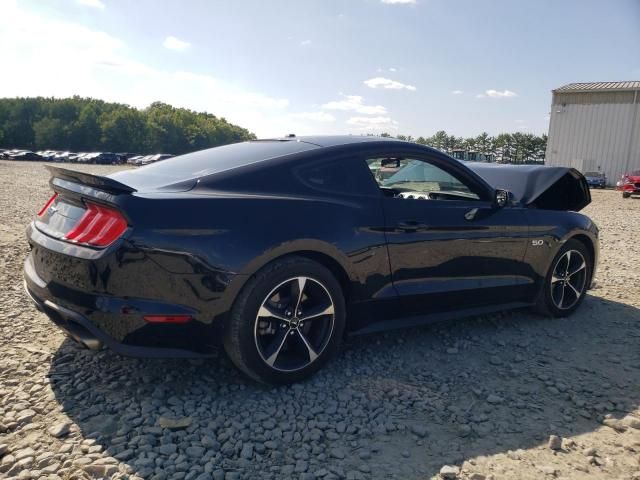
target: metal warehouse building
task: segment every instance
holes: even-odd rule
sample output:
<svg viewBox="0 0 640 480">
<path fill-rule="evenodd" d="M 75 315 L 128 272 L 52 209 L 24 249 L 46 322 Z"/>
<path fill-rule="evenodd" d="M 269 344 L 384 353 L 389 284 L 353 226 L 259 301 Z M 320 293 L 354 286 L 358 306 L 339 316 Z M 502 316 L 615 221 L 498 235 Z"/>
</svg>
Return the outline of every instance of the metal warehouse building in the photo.
<svg viewBox="0 0 640 480">
<path fill-rule="evenodd" d="M 582 172 L 599 171 L 606 173 L 608 185 L 614 185 L 623 173 L 635 169 L 640 169 L 640 81 L 622 82 L 574 83 L 563 86 L 552 91 L 552 102 L 545 164 L 555 166 L 567 166 L 575 168 Z"/>
</svg>

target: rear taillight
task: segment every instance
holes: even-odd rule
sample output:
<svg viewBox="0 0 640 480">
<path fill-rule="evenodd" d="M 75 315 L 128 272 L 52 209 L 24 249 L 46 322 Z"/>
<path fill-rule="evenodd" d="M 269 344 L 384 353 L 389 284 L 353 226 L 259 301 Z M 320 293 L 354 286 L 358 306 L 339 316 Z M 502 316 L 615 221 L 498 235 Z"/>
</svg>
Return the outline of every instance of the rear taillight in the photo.
<svg viewBox="0 0 640 480">
<path fill-rule="evenodd" d="M 87 203 L 87 209 L 84 214 L 76 224 L 63 238 L 74 243 L 79 243 L 94 246 L 104 247 L 109 245 L 123 234 L 127 227 L 127 221 L 117 210 L 92 203 Z"/>
<path fill-rule="evenodd" d="M 54 193 L 38 213 L 38 217 L 42 217 L 49 208 L 53 202 L 54 202 L 57 197 L 58 193 Z"/>
</svg>

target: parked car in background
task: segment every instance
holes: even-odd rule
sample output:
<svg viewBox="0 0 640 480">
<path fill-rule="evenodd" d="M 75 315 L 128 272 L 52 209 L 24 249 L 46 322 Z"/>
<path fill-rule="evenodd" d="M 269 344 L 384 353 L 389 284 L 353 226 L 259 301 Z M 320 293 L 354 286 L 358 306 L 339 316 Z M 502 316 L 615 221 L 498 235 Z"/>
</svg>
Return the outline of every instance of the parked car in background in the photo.
<svg viewBox="0 0 640 480">
<path fill-rule="evenodd" d="M 54 158 L 56 154 L 60 153 L 59 152 L 52 150 L 44 150 L 42 154 L 43 160 L 48 161 L 54 161 L 55 158 Z"/>
<path fill-rule="evenodd" d="M 145 165 L 170 158 L 174 157 L 174 155 L 168 154 L 156 154 L 152 155 L 148 155 L 144 157 L 139 162 L 140 165 Z"/>
<path fill-rule="evenodd" d="M 3 158 L 7 159 L 11 159 L 12 155 L 16 155 L 17 154 L 26 151 L 22 149 L 8 149 L 3 151 Z"/>
<path fill-rule="evenodd" d="M 26 150 L 24 151 L 20 151 L 10 155 L 8 159 L 17 160 L 29 160 L 31 161 L 42 160 L 42 156 L 41 156 L 36 153 L 31 151 Z"/>
<path fill-rule="evenodd" d="M 137 165 L 139 160 L 143 158 L 145 156 L 141 155 L 136 155 L 127 159 L 127 163 L 131 165 Z"/>
<path fill-rule="evenodd" d="M 64 162 L 68 161 L 69 157 L 70 156 L 72 152 L 66 151 L 62 151 L 64 152 L 59 152 L 54 155 L 53 157 L 53 161 L 60 162 Z"/>
<path fill-rule="evenodd" d="M 635 170 L 628 173 L 625 173 L 622 178 L 621 183 L 622 194 L 623 198 L 628 198 L 634 195 L 640 195 L 640 170 Z"/>
<path fill-rule="evenodd" d="M 107 165 L 117 164 L 121 163 L 119 157 L 115 153 L 107 152 L 103 152 L 93 159 L 96 164 L 103 164 Z"/>
<path fill-rule="evenodd" d="M 138 156 L 138 154 L 136 153 L 122 152 L 115 155 L 117 155 L 119 159 L 119 163 L 123 163 L 121 164 L 127 163 L 130 158 Z"/>
<path fill-rule="evenodd" d="M 600 188 L 604 189 L 606 187 L 606 183 L 607 179 L 605 174 L 601 172 L 585 172 L 584 175 L 590 188 Z"/>
</svg>

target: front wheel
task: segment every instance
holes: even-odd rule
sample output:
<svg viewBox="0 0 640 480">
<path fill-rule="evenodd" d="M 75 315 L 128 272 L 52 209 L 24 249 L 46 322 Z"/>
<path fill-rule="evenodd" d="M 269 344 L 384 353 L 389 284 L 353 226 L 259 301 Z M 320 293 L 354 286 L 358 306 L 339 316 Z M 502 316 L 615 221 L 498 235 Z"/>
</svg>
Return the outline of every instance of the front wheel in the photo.
<svg viewBox="0 0 640 480">
<path fill-rule="evenodd" d="M 555 317 L 563 317 L 572 314 L 578 307 L 583 300 L 587 290 L 593 268 L 591 256 L 583 243 L 577 240 L 568 240 L 555 257 L 545 278 L 543 287 L 537 305 L 537 310 L 544 314 Z"/>
<path fill-rule="evenodd" d="M 622 195 L 623 199 L 625 199 L 630 198 L 631 194 L 627 192 L 623 192 Z"/>
<path fill-rule="evenodd" d="M 264 268 L 247 283 L 235 302 L 224 340 L 225 350 L 234 364 L 247 375 L 263 383 L 284 384 L 296 382 L 308 377 L 321 368 L 337 352 L 344 329 L 345 321 L 345 310 L 344 299 L 340 284 L 327 268 L 306 258 L 292 256 L 275 261 Z"/>
</svg>

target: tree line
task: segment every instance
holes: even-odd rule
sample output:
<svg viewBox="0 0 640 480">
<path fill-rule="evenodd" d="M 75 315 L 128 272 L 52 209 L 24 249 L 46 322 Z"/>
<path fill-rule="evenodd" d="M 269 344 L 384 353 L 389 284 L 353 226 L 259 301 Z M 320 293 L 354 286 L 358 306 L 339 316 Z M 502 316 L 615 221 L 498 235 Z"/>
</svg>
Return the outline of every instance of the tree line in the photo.
<svg viewBox="0 0 640 480">
<path fill-rule="evenodd" d="M 61 99 L 37 97 L 33 98 L 0 98 L 0 147 L 37 150 L 50 149 L 54 150 L 127 152 L 145 154 L 160 152 L 178 154 L 256 138 L 254 134 L 215 115 L 176 107 L 157 101 L 145 109 L 138 109 L 122 104 L 75 96 Z M 507 163 L 521 163 L 540 162 L 544 160 L 547 140 L 547 135 L 538 136 L 528 133 L 503 133 L 493 137 L 484 132 L 476 137 L 462 138 L 439 131 L 430 137 L 397 135 L 396 138 L 430 146 L 451 154 L 456 150 L 473 151 Z M 387 133 L 381 133 L 382 137 L 392 137 Z"/>
<path fill-rule="evenodd" d="M 255 138 L 254 134 L 245 129 L 228 122 L 223 118 L 207 113 L 197 112 L 157 102 L 144 109 L 138 109 L 122 104 L 75 96 L 61 99 L 37 97 L 33 98 L 0 98 L 0 147 L 37 150 L 50 149 L 57 150 L 127 152 L 145 154 L 161 152 L 179 154 Z"/>
<path fill-rule="evenodd" d="M 419 137 L 415 138 L 411 136 L 399 135 L 395 137 L 401 140 L 411 141 L 436 148 L 444 152 L 451 154 L 456 150 L 472 151 L 484 155 L 489 155 L 505 163 L 528 163 L 537 162 L 541 163 L 544 161 L 547 142 L 547 134 L 539 136 L 529 133 L 518 132 L 514 133 L 503 133 L 496 136 L 491 136 L 486 131 L 475 137 L 466 138 L 449 135 L 444 131 L 439 131 L 430 137 Z M 392 137 L 387 133 L 381 133 L 382 137 Z"/>
</svg>

